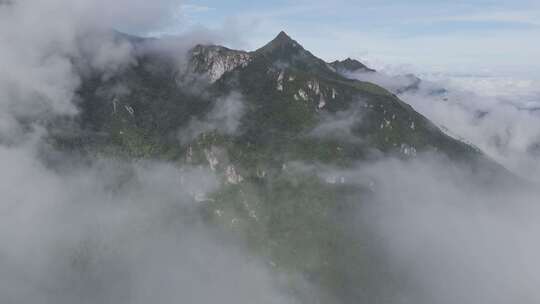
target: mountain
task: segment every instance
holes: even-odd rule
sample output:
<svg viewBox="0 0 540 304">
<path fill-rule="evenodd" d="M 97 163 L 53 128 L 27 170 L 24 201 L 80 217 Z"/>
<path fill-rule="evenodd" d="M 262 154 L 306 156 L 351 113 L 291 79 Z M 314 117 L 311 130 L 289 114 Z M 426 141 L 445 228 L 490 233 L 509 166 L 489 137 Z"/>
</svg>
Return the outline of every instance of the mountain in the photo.
<svg viewBox="0 0 540 304">
<path fill-rule="evenodd" d="M 181 64 L 173 57 L 156 52 L 139 53 L 137 63 L 114 75 L 89 74 L 81 83 L 79 104 L 80 114 L 75 121 L 60 121 L 50 125 L 56 135 L 50 140 L 59 148 L 84 154 L 133 159 L 156 159 L 173 161 L 180 165 L 196 165 L 211 168 L 222 180 L 222 187 L 208 197 L 195 195 L 208 222 L 235 233 L 245 240 L 252 252 L 264 258 L 277 270 L 291 275 L 297 273 L 320 290 L 320 302 L 349 303 L 363 302 L 382 303 L 394 296 L 385 292 L 383 286 L 400 286 L 402 278 L 386 271 L 376 248 L 370 247 L 371 237 L 351 235 L 354 210 L 372 195 L 376 186 L 369 182 L 361 187 L 350 185 L 343 176 L 331 176 L 323 179 L 309 171 L 297 168 L 323 165 L 346 169 L 362 161 L 372 161 L 388 156 L 404 159 L 411 159 L 424 152 L 436 153 L 491 176 L 496 172 L 505 172 L 503 168 L 492 162 L 479 150 L 447 135 L 391 92 L 377 85 L 344 77 L 338 70 L 348 68 L 372 71 L 360 63 L 349 59 L 341 62 L 328 63 L 316 57 L 282 31 L 276 38 L 258 50 L 246 52 L 213 45 L 198 45 L 190 49 Z M 131 44 L 144 44 L 146 40 L 130 38 Z M 353 195 L 367 199 L 360 202 L 350 199 Z M 69 132 L 57 131 L 67 128 Z"/>
<path fill-rule="evenodd" d="M 342 61 L 335 61 L 329 64 L 333 67 L 339 72 L 349 72 L 347 73 L 356 72 L 376 72 L 376 70 L 370 68 L 365 65 L 357 60 L 349 58 L 346 59 Z"/>
<path fill-rule="evenodd" d="M 378 153 L 393 154 L 404 156 L 403 152 L 436 150 L 456 159 L 483 158 L 482 154 L 476 149 L 446 135 L 424 117 L 387 90 L 371 83 L 349 79 L 337 72 L 335 67 L 314 56 L 282 31 L 273 41 L 253 52 L 238 51 L 212 45 L 198 45 L 188 52 L 187 67 L 179 73 L 168 59 L 152 54 L 140 56 L 138 65 L 130 68 L 104 82 L 99 75 L 86 79 L 80 91 L 83 100 L 93 100 L 81 104 L 80 125 L 87 135 L 89 130 L 103 136 L 87 139 L 92 142 L 103 140 L 101 145 L 133 155 L 161 156 L 164 150 L 174 149 L 166 154 L 178 158 L 187 147 L 177 147 L 177 131 L 186 126 L 192 117 L 202 117 L 210 111 L 220 97 L 237 91 L 245 99 L 247 110 L 241 121 L 239 134 L 230 139 L 237 143 L 249 143 L 265 151 L 264 155 L 288 155 L 282 161 L 304 160 L 338 162 L 350 162 L 368 158 Z M 362 121 L 350 127 L 351 138 L 344 140 L 329 136 L 309 136 L 322 121 L 345 111 L 357 111 Z M 198 87 L 204 88 L 205 95 L 192 91 Z M 115 93 L 118 87 L 129 93 Z M 95 145 L 82 146 L 92 149 Z"/>
</svg>

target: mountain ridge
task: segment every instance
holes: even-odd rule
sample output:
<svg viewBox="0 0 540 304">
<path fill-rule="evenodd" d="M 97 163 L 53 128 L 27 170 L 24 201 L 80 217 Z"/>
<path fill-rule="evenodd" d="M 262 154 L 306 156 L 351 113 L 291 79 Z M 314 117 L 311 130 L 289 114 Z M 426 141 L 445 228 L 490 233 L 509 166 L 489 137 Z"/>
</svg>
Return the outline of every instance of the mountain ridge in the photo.
<svg viewBox="0 0 540 304">
<path fill-rule="evenodd" d="M 251 106 L 264 112 L 248 112 L 243 122 L 250 121 L 250 115 L 256 117 L 265 113 L 258 122 L 267 122 L 268 130 L 282 130 L 300 136 L 316 125 L 322 113 L 334 113 L 348 110 L 361 104 L 364 120 L 362 125 L 352 127 L 356 136 L 363 138 L 365 148 L 358 146 L 352 150 L 372 149 L 399 154 L 405 144 L 407 151 L 431 149 L 439 150 L 453 157 L 461 153 L 478 156 L 477 150 L 447 136 L 425 118 L 390 92 L 375 84 L 349 79 L 343 76 L 330 64 L 323 61 L 304 49 L 301 45 L 284 32 L 280 32 L 274 39 L 264 46 L 252 52 L 240 51 L 214 45 L 197 45 L 188 52 L 187 75 L 203 75 L 209 83 L 207 93 L 222 95 L 228 92 L 237 91 L 245 95 Z M 194 106 L 201 111 L 209 111 L 202 109 L 213 104 L 208 94 L 204 97 L 192 96 L 182 85 L 175 73 L 162 70 L 157 71 L 153 74 L 140 68 L 148 63 L 142 62 L 141 66 L 132 68 L 108 82 L 129 82 L 144 75 L 144 79 L 162 79 L 160 87 L 167 83 L 168 96 L 185 96 L 180 99 L 172 99 L 162 100 L 172 108 L 188 107 L 190 96 L 195 100 L 207 100 Z M 173 118 L 158 123 L 154 118 L 166 114 L 156 112 L 155 108 L 142 125 L 171 124 L 164 128 L 171 131 L 182 127 L 183 122 Z M 128 105 L 135 110 L 140 107 L 150 109 L 154 105 L 143 100 L 150 96 L 134 96 L 133 100 L 141 99 L 139 105 Z M 101 114 L 93 118 L 94 113 L 85 119 L 97 129 L 103 128 L 92 122 L 111 120 Z M 84 82 L 82 91 L 91 99 L 103 100 L 92 91 L 92 87 L 87 86 L 90 82 Z M 135 92 L 148 87 L 147 93 L 161 95 L 140 78 Z M 247 132 L 264 133 L 269 131 L 260 129 L 253 123 Z M 368 68 L 359 62 L 351 59 L 343 61 L 357 67 Z M 201 114 L 186 112 L 177 117 L 188 117 Z M 130 119 L 139 119 L 137 112 Z M 103 107 L 111 101 L 102 100 Z M 171 77 L 177 79 L 174 83 L 169 83 Z M 282 104 L 274 110 L 276 103 Z M 165 135 L 156 133 L 158 138 Z"/>
<path fill-rule="evenodd" d="M 368 67 L 364 64 L 357 60 L 349 57 L 342 61 L 338 60 L 334 61 L 330 63 L 329 64 L 339 71 L 356 72 L 360 71 L 361 72 L 375 72 L 377 71 Z"/>
</svg>

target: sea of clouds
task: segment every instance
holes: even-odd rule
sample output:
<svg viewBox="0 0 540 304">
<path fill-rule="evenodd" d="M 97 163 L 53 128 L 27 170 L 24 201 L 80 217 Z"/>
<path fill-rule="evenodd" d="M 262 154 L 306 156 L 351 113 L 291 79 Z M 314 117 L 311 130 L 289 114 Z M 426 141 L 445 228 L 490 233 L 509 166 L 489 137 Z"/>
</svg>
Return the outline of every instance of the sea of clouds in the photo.
<svg viewBox="0 0 540 304">
<path fill-rule="evenodd" d="M 393 92 L 419 112 L 438 125 L 450 135 L 475 146 L 516 174 L 528 179 L 538 181 L 540 174 L 540 166 L 538 161 L 540 142 L 540 80 L 485 75 L 458 75 L 435 73 L 408 74 L 404 67 L 383 67 L 378 73 L 365 73 L 361 72 L 349 73 L 349 77 L 378 84 Z"/>
</svg>

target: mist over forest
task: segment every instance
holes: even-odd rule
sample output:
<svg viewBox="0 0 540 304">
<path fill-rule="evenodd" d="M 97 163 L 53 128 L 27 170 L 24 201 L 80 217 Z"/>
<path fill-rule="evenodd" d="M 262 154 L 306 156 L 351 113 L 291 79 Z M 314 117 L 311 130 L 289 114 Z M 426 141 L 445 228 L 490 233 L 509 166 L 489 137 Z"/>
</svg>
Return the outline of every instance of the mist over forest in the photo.
<svg viewBox="0 0 540 304">
<path fill-rule="evenodd" d="M 9 303 L 321 303 L 537 303 L 540 299 L 540 265 L 538 261 L 540 225 L 538 182 L 540 150 L 540 90 L 536 80 L 505 81 L 498 78 L 440 77 L 360 63 L 361 58 L 333 61 L 321 59 L 285 32 L 253 50 L 238 50 L 220 45 L 237 45 L 250 32 L 232 21 L 217 28 L 190 26 L 188 17 L 177 10 L 196 10 L 188 1 L 98 0 L 0 1 L 0 270 L 0 303 Z M 142 32 L 155 33 L 173 23 L 186 26 L 178 35 L 137 35 Z"/>
</svg>

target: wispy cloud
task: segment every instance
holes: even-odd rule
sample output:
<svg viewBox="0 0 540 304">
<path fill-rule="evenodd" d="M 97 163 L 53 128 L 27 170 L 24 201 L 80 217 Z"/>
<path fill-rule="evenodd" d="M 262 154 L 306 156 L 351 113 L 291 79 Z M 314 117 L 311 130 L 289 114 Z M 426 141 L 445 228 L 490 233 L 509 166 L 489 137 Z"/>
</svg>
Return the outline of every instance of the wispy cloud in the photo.
<svg viewBox="0 0 540 304">
<path fill-rule="evenodd" d="M 427 19 L 428 21 L 435 22 L 453 21 L 454 22 L 493 22 L 510 23 L 527 24 L 533 26 L 540 26 L 540 10 L 537 11 L 524 10 L 520 11 L 497 11 L 467 14 L 448 16 L 437 18 L 431 19 Z"/>
<path fill-rule="evenodd" d="M 203 5 L 189 4 L 184 4 L 180 6 L 180 7 L 183 12 L 187 14 L 202 13 L 214 10 L 214 8 L 207 6 Z"/>
</svg>

